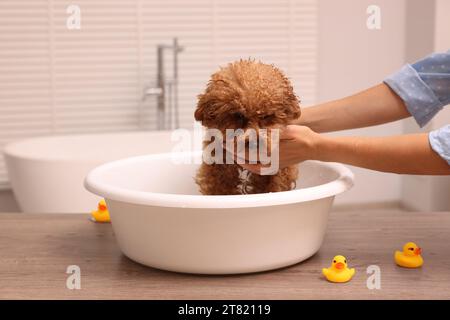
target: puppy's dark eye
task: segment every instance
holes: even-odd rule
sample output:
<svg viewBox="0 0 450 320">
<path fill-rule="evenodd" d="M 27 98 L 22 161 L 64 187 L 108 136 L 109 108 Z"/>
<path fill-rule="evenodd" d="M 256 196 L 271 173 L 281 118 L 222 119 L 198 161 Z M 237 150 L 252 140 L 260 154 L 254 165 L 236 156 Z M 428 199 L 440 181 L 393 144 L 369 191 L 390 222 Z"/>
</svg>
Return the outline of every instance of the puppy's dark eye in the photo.
<svg viewBox="0 0 450 320">
<path fill-rule="evenodd" d="M 274 116 L 276 115 L 270 114 L 266 115 L 263 115 L 261 118 L 261 120 L 268 121 L 272 120 L 276 117 Z"/>
<path fill-rule="evenodd" d="M 248 120 L 242 113 L 238 112 L 232 114 L 233 120 L 239 128 L 245 127 L 247 125 L 248 121 Z"/>
<path fill-rule="evenodd" d="M 236 112 L 231 115 L 236 119 L 244 119 L 245 117 L 242 113 L 238 112 Z"/>
</svg>

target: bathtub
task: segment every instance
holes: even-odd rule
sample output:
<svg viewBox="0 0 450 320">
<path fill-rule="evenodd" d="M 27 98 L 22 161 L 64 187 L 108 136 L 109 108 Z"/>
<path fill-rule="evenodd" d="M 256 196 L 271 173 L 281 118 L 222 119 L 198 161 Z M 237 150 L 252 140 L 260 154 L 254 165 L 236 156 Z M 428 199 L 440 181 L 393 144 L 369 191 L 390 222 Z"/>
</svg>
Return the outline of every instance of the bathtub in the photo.
<svg viewBox="0 0 450 320">
<path fill-rule="evenodd" d="M 12 188 L 21 210 L 28 213 L 79 213 L 88 212 L 95 209 L 100 198 L 85 190 L 83 186 L 84 177 L 93 168 L 103 163 L 127 157 L 166 152 L 170 152 L 177 142 L 171 140 L 171 131 L 155 131 L 143 132 L 138 131 L 134 132 L 91 134 L 40 137 L 23 140 L 9 144 L 5 147 L 4 152 L 9 177 Z"/>
</svg>

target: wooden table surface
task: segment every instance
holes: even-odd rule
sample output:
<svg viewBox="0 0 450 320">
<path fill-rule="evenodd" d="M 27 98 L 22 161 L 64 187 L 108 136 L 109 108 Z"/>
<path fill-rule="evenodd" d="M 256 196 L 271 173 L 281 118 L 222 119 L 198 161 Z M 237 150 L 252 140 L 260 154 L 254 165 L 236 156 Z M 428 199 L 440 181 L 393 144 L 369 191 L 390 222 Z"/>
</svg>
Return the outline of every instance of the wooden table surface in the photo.
<svg viewBox="0 0 450 320">
<path fill-rule="evenodd" d="M 5 299 L 222 299 L 421 299 L 429 298 L 450 299 L 450 212 L 427 213 L 402 212 L 398 210 L 369 211 L 332 212 L 325 241 L 320 251 L 307 261 L 287 268 L 255 274 L 228 276 L 210 276 L 188 275 L 162 271 L 143 266 L 128 259 L 120 251 L 115 242 L 114 235 L 110 224 L 97 224 L 88 220 L 88 215 L 16 214 L 0 214 L 0 298 Z M 321 267 L 327 267 L 335 254 L 342 254 L 347 257 L 350 267 L 356 267 L 356 275 L 348 284 L 331 284 L 321 277 Z M 396 266 L 393 261 L 393 252 L 408 241 L 415 241 L 423 248 L 424 266 L 419 269 L 404 269 Z M 66 270 L 69 265 L 78 265 L 81 270 L 81 290 L 69 290 L 66 286 L 67 277 Z M 366 270 L 369 265 L 378 265 L 381 271 L 381 289 L 368 289 L 366 283 L 368 276 Z"/>
</svg>

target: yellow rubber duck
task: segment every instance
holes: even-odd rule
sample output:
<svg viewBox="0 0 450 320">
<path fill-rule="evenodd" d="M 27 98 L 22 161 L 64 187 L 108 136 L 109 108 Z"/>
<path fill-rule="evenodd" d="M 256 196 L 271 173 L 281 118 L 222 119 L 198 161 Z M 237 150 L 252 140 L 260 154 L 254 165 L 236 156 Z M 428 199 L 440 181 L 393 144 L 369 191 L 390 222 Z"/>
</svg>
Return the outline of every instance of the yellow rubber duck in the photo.
<svg viewBox="0 0 450 320">
<path fill-rule="evenodd" d="M 91 213 L 92 217 L 92 220 L 96 222 L 110 222 L 110 217 L 109 212 L 107 208 L 106 203 L 104 199 L 102 199 L 98 204 L 98 208 L 96 211 L 92 211 Z"/>
<path fill-rule="evenodd" d="M 347 282 L 354 276 L 355 272 L 354 268 L 349 269 L 347 266 L 347 261 L 345 257 L 341 255 L 334 256 L 334 258 L 329 268 L 322 268 L 322 272 L 328 281 L 340 283 Z"/>
<path fill-rule="evenodd" d="M 395 253 L 395 261 L 399 266 L 407 268 L 417 268 L 423 266 L 423 259 L 421 256 L 422 249 L 412 242 L 407 242 L 403 248 L 403 252 L 397 251 Z"/>
</svg>

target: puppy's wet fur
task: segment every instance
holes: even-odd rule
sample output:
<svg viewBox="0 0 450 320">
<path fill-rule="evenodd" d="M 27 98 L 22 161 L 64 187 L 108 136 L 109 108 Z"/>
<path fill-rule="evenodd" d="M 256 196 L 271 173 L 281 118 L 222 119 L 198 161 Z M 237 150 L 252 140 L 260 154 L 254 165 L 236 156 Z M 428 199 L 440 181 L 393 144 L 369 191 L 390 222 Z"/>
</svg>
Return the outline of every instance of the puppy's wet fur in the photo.
<svg viewBox="0 0 450 320">
<path fill-rule="evenodd" d="M 251 60 L 241 60 L 229 64 L 212 75 L 204 93 L 200 95 L 195 113 L 195 119 L 201 122 L 203 126 L 220 130 L 224 138 L 226 129 L 253 129 L 257 131 L 261 129 L 282 128 L 301 116 L 300 103 L 289 80 L 279 69 L 274 66 Z M 209 164 L 203 163 L 197 172 L 196 181 L 202 194 L 207 195 L 231 195 L 286 191 L 294 188 L 298 173 L 297 166 L 292 166 L 281 169 L 274 175 L 259 175 L 245 171 L 237 164 Z"/>
</svg>

